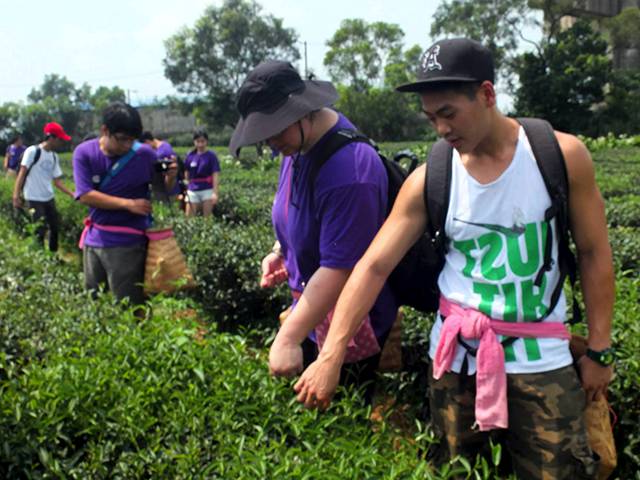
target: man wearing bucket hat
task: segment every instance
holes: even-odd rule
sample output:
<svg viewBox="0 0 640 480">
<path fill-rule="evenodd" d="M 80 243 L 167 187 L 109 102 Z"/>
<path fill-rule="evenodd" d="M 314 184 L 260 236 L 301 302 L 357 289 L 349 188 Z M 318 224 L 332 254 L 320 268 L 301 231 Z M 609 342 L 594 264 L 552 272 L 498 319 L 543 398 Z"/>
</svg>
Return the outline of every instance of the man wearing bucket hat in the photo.
<svg viewBox="0 0 640 480">
<path fill-rule="evenodd" d="M 56 208 L 52 183 L 61 191 L 73 198 L 73 193 L 62 182 L 62 172 L 56 150 L 60 150 L 66 142 L 72 139 L 57 122 L 50 122 L 43 127 L 44 139 L 40 144 L 28 147 L 23 154 L 17 179 L 14 186 L 13 199 L 13 206 L 21 209 L 23 205 L 21 194 L 23 194 L 28 208 L 33 210 L 34 221 L 44 220 L 37 228 L 36 233 L 40 242 L 44 242 L 46 231 L 49 230 L 49 250 L 55 252 L 58 248 L 58 214 Z"/>
<path fill-rule="evenodd" d="M 89 216 L 84 220 L 85 227 L 80 240 L 80 246 L 83 250 L 83 266 L 86 288 L 93 291 L 106 287 L 119 299 L 128 299 L 131 304 L 138 305 L 144 303 L 143 281 L 147 247 L 145 231 L 151 224 L 150 186 L 156 162 L 156 155 L 151 147 L 137 142 L 142 132 L 142 120 L 137 110 L 124 102 L 114 102 L 104 109 L 99 138 L 85 141 L 75 149 L 73 157 L 73 168 L 76 187 L 76 198 L 82 203 L 89 206 Z M 175 179 L 177 167 L 174 162 L 165 177 L 167 190 L 171 188 Z"/>
<path fill-rule="evenodd" d="M 611 323 L 614 295 L 612 257 L 608 242 L 603 200 L 596 184 L 592 160 L 586 147 L 573 135 L 552 131 L 564 157 L 569 183 L 568 214 L 571 233 L 577 247 L 578 265 L 589 327 L 588 345 L 591 352 L 578 362 L 580 379 L 572 363 L 566 327 L 566 301 L 562 293 L 553 309 L 548 308 L 556 284 L 562 290 L 558 244 L 554 241 L 549 264 L 543 261 L 546 229 L 553 229 L 557 238 L 558 220 L 545 218 L 552 202 L 523 126 L 497 110 L 492 56 L 489 50 L 475 41 L 461 38 L 438 41 L 422 55 L 417 81 L 398 87 L 398 91 L 419 93 L 424 111 L 435 130 L 453 149 L 449 204 L 443 232 L 447 240 L 444 266 L 439 274 L 440 310 L 431 333 L 429 355 L 432 360 L 430 403 L 433 427 L 441 439 L 440 459 L 461 455 L 471 459 L 488 448 L 490 435 L 503 438 L 518 478 L 593 478 L 597 467 L 586 439 L 582 410 L 586 402 L 604 395 L 613 372 L 610 365 Z M 319 358 L 302 375 L 294 389 L 307 407 L 329 405 L 346 347 L 357 327 L 360 314 L 368 309 L 390 272 L 426 229 L 425 183 L 429 172 L 424 164 L 406 180 L 390 215 L 372 245 L 352 273 L 339 298 L 330 330 Z M 495 335 L 510 335 L 514 341 L 503 349 Z M 542 272 L 542 282 L 537 287 L 534 279 Z"/>
<path fill-rule="evenodd" d="M 350 121 L 330 107 L 337 99 L 337 93 L 331 82 L 302 80 L 298 73 L 288 62 L 266 60 L 249 73 L 238 93 L 237 107 L 241 115 L 230 142 L 230 151 L 237 156 L 242 146 L 264 141 L 272 148 L 283 154 L 279 183 L 273 206 L 272 217 L 277 241 L 272 252 L 262 260 L 261 286 L 270 287 L 287 280 L 293 296 L 293 308 L 278 333 L 270 351 L 269 363 L 272 374 L 280 376 L 293 376 L 314 360 L 322 346 L 331 318 L 335 302 L 352 268 L 364 252 L 384 220 L 387 207 L 387 174 L 374 148 L 361 142 L 346 145 L 334 153 L 318 169 L 314 168 L 328 139 L 339 129 L 356 129 Z M 367 385 L 365 400 L 370 400 L 374 376 L 382 346 L 395 317 L 397 308 L 389 287 L 384 286 L 370 309 L 361 316 L 359 329 L 349 347 L 346 364 L 342 370 L 342 384 Z"/>
</svg>

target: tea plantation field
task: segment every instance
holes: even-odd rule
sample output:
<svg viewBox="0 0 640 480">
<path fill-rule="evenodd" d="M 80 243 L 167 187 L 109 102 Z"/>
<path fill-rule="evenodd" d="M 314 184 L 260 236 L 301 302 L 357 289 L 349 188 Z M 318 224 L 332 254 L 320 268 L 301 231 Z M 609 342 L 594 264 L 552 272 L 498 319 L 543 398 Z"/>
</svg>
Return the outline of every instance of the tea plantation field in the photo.
<svg viewBox="0 0 640 480">
<path fill-rule="evenodd" d="M 277 328 L 277 315 L 289 302 L 285 288 L 267 291 L 258 288 L 259 262 L 273 244 L 270 209 L 278 174 L 278 160 L 247 158 L 240 164 L 221 151 L 222 167 L 220 202 L 212 219 L 185 219 L 180 213 L 159 206 L 153 210 L 157 223 L 172 224 L 199 285 L 194 291 L 172 297 L 156 297 L 150 301 L 146 319 L 140 320 L 106 294 L 94 300 L 83 290 L 80 257 L 76 246 L 86 208 L 61 195 L 57 199 L 62 225 L 62 254 L 55 257 L 35 247 L 30 232 L 33 228 L 24 215 L 16 215 L 11 208 L 11 183 L 3 178 L 0 187 L 0 477 L 7 478 L 336 479 L 496 478 L 502 451 L 494 446 L 492 460 L 457 459 L 438 470 L 428 460 L 435 439 L 428 425 L 426 370 L 426 345 L 431 318 L 407 311 L 403 337 L 404 371 L 382 375 L 380 398 L 392 396 L 396 402 L 384 422 L 370 420 L 372 410 L 361 407 L 356 393 L 349 392 L 325 413 L 304 411 L 294 400 L 290 381 L 270 378 L 266 364 L 268 348 Z M 617 292 L 613 338 L 619 354 L 609 399 L 618 418 L 614 431 L 620 460 L 614 478 L 640 480 L 640 296 L 640 147 L 634 139 L 588 140 L 595 160 L 599 185 L 605 198 L 616 267 Z M 70 174 L 70 155 L 63 155 L 63 169 Z M 424 159 L 426 146 L 409 145 Z M 390 154 L 400 147 L 392 144 L 382 146 Z"/>
</svg>

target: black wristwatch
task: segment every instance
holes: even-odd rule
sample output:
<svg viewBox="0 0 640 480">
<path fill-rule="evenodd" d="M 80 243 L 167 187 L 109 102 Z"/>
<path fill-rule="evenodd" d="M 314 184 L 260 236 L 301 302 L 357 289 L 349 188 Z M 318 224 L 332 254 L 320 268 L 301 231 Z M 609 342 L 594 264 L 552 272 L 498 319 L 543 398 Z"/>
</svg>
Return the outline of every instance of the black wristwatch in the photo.
<svg viewBox="0 0 640 480">
<path fill-rule="evenodd" d="M 603 366 L 609 366 L 613 364 L 615 359 L 615 350 L 611 347 L 598 351 L 587 348 L 586 353 L 587 357 Z"/>
</svg>

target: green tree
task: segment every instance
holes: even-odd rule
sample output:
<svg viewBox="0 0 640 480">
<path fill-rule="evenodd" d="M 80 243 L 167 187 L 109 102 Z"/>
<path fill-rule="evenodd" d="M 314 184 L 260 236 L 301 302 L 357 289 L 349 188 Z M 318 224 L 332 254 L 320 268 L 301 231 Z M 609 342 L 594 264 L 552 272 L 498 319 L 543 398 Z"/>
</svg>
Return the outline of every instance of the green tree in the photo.
<svg viewBox="0 0 640 480">
<path fill-rule="evenodd" d="M 633 7 L 631 8 L 626 8 L 618 15 L 608 20 L 605 24 L 610 34 L 612 43 L 615 48 L 640 48 L 640 8 Z"/>
<path fill-rule="evenodd" d="M 419 97 L 412 95 L 403 95 L 394 91 L 394 87 L 415 79 L 422 47 L 415 45 L 403 53 L 402 46 L 403 32 L 399 26 L 382 22 L 368 23 L 359 19 L 347 19 L 342 22 L 339 28 L 327 43 L 329 50 L 323 59 L 333 81 L 338 83 L 339 99 L 335 106 L 356 124 L 360 130 L 377 141 L 394 141 L 421 138 L 427 130 L 426 124 L 420 113 Z"/>
<path fill-rule="evenodd" d="M 576 7 L 584 7 L 587 0 L 528 0 L 529 7 L 533 9 L 542 10 L 543 14 L 543 24 L 541 26 L 544 34 L 542 42 L 547 43 L 556 37 L 561 32 L 561 20 L 564 16 L 571 15 Z"/>
<path fill-rule="evenodd" d="M 124 90 L 117 86 L 112 87 L 100 86 L 89 97 L 90 105 L 95 111 L 100 112 L 109 104 L 116 101 L 126 101 L 126 94 Z"/>
<path fill-rule="evenodd" d="M 521 42 L 534 46 L 539 53 L 542 44 L 550 42 L 560 31 L 560 19 L 571 12 L 582 0 L 444 0 L 437 8 L 431 27 L 431 36 L 436 37 L 452 35 L 472 38 L 487 46 L 493 52 L 497 76 L 512 89 L 513 83 L 514 62 L 517 56 L 517 50 Z M 543 34 L 540 42 L 524 36 L 523 32 L 528 25 L 538 27 Z M 533 14 L 535 10 L 540 10 L 544 13 L 542 22 Z"/>
<path fill-rule="evenodd" d="M 384 81 L 385 87 L 392 89 L 402 84 L 411 82 L 416 79 L 420 63 L 420 58 L 422 54 L 422 47 L 418 45 L 414 45 L 403 53 L 403 60 L 389 63 L 385 66 Z"/>
<path fill-rule="evenodd" d="M 416 104 L 419 96 L 400 94 L 387 88 L 371 87 L 365 92 L 358 91 L 352 86 L 338 85 L 339 99 L 336 103 L 336 108 L 343 113 L 364 133 L 377 141 L 392 141 L 413 140 L 424 138 L 429 128 L 423 116 L 417 111 Z"/>
<path fill-rule="evenodd" d="M 180 92 L 189 95 L 198 107 L 196 111 L 199 120 L 211 126 L 220 128 L 226 125 L 234 125 L 237 120 L 235 105 L 235 93 L 248 72 L 259 63 L 269 57 L 295 62 L 300 56 L 296 47 L 297 35 L 294 30 L 284 27 L 282 20 L 263 12 L 261 6 L 252 0 L 226 0 L 221 7 L 209 6 L 192 28 L 185 28 L 165 41 L 166 55 L 164 61 L 165 75 Z"/>
<path fill-rule="evenodd" d="M 17 124 L 17 120 L 19 117 L 20 105 L 13 102 L 8 102 L 0 105 L 0 155 L 4 156 L 4 153 L 12 138 L 19 133 Z"/>
<path fill-rule="evenodd" d="M 81 93 L 72 82 L 65 77 L 57 74 L 50 74 L 45 76 L 44 80 L 41 86 L 31 90 L 28 96 L 29 103 L 21 114 L 20 123 L 24 132 L 25 140 L 32 142 L 42 137 L 42 128 L 45 123 L 55 121 L 61 124 L 67 132 L 75 133 L 81 118 Z"/>
<path fill-rule="evenodd" d="M 445 0 L 437 7 L 431 26 L 430 35 L 435 38 L 448 35 L 461 36 L 473 39 L 481 43 L 491 50 L 493 54 L 497 74 L 504 79 L 510 72 L 510 63 L 515 53 L 524 24 L 533 22 L 527 0 L 453 0 L 449 1 Z"/>
<path fill-rule="evenodd" d="M 402 40 L 405 34 L 398 25 L 381 22 L 368 23 L 360 19 L 344 19 L 339 28 L 327 43 L 329 49 L 325 56 L 323 64 L 328 68 L 331 79 L 336 82 L 345 82 L 360 91 L 364 91 L 373 86 L 382 86 L 384 82 L 385 70 L 387 65 L 400 61 L 402 57 Z"/>
<path fill-rule="evenodd" d="M 13 132 L 22 134 L 26 143 L 35 143 L 42 138 L 42 129 L 45 124 L 51 121 L 59 122 L 76 141 L 93 129 L 91 111 L 99 112 L 110 102 L 125 99 L 125 91 L 119 87 L 108 87 L 100 86 L 93 93 L 90 86 L 86 83 L 79 87 L 65 77 L 57 74 L 50 74 L 45 76 L 43 83 L 38 87 L 32 89 L 27 98 L 28 102 L 24 104 L 6 104 L 0 107 L 0 135 L 6 136 Z"/>
<path fill-rule="evenodd" d="M 598 135 L 604 135 L 610 132 L 617 135 L 624 134 L 637 135 L 640 131 L 640 70 L 614 70 L 608 86 L 606 97 L 606 108 L 602 111 L 597 119 L 597 123 L 599 126 Z"/>
<path fill-rule="evenodd" d="M 556 39 L 545 44 L 539 53 L 524 53 L 517 61 L 516 68 L 520 81 L 516 94 L 515 108 L 518 115 L 543 117 L 552 122 L 556 128 L 564 131 L 589 135 L 597 134 L 600 128 L 594 120 L 596 110 L 601 107 L 605 97 L 604 88 L 611 76 L 612 66 L 611 61 L 607 55 L 607 44 L 598 33 L 594 32 L 587 21 L 579 20 L 570 28 L 558 34 Z"/>
<path fill-rule="evenodd" d="M 78 100 L 78 91 L 73 83 L 64 76 L 61 76 L 57 74 L 45 75 L 44 81 L 40 87 L 32 89 L 27 98 L 31 103 L 37 103 L 42 101 L 47 98 L 52 98 L 58 101 L 64 101 L 74 103 Z"/>
<path fill-rule="evenodd" d="M 19 117 L 17 120 L 18 126 L 18 130 L 22 135 L 26 145 L 37 143 L 43 138 L 43 126 L 47 123 L 53 120 L 61 122 L 55 115 L 52 115 L 51 110 L 57 109 L 51 97 L 47 97 L 41 102 L 24 105 L 20 110 Z M 66 131 L 73 132 L 72 130 L 67 130 L 67 126 L 62 124 Z"/>
</svg>

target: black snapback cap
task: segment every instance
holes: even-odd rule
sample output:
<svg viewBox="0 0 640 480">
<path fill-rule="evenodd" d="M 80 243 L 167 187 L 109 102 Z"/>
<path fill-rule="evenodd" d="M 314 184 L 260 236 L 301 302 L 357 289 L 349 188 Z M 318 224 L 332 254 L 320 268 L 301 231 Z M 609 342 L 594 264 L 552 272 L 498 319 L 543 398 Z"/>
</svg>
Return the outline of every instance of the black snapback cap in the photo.
<svg viewBox="0 0 640 480">
<path fill-rule="evenodd" d="M 429 84 L 453 82 L 480 82 L 488 80 L 493 83 L 495 78 L 493 57 L 491 51 L 476 41 L 465 38 L 443 39 L 435 43 L 421 55 L 417 80 L 397 87 L 396 90 L 400 92 L 419 92 L 425 89 Z"/>
</svg>

